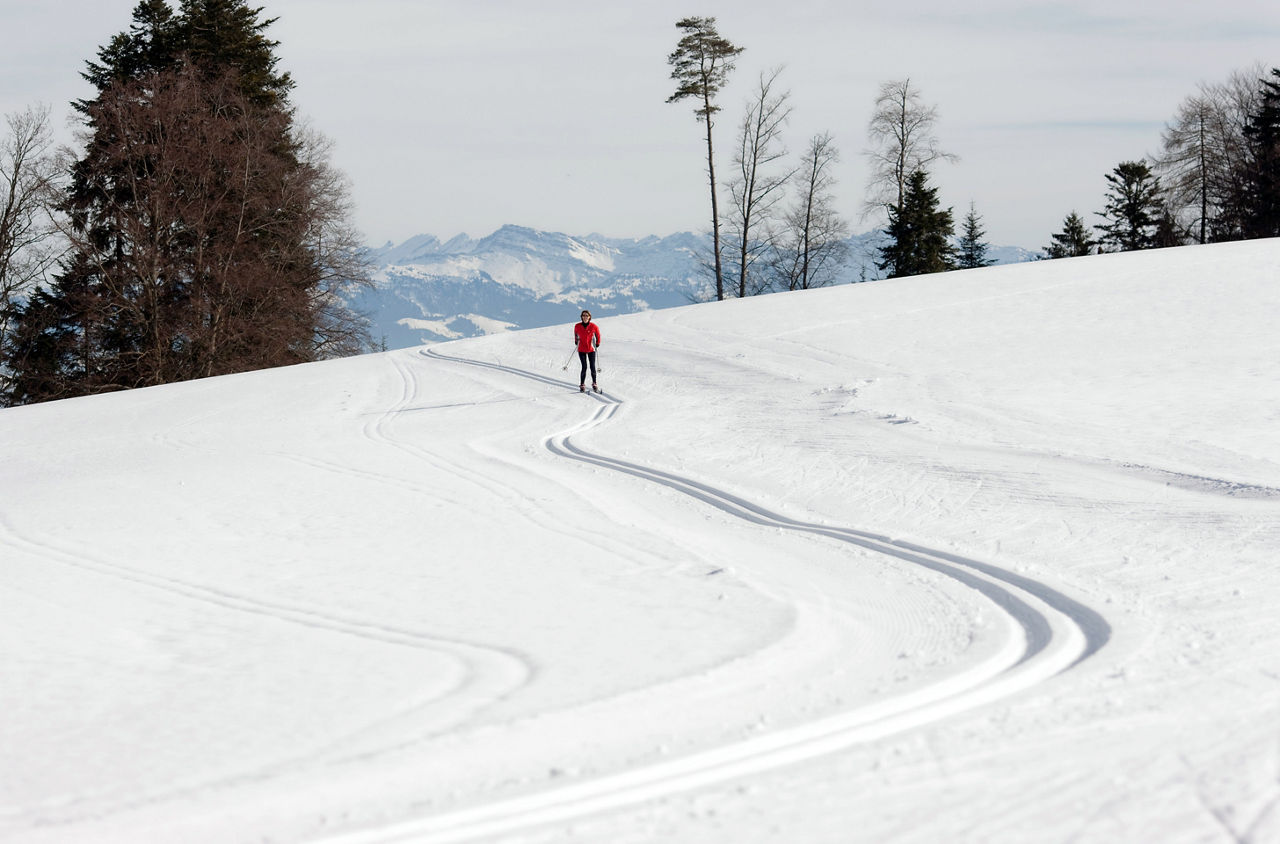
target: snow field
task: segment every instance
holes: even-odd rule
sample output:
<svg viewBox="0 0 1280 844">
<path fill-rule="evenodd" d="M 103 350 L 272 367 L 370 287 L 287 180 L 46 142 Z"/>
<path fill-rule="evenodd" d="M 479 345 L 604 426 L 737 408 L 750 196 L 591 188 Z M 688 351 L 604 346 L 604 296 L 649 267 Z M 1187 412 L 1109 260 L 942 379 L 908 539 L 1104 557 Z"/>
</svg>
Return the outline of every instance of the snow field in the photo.
<svg viewBox="0 0 1280 844">
<path fill-rule="evenodd" d="M 1272 840 L 1280 837 L 1279 650 L 1280 451 L 1275 241 L 997 268 L 653 312 L 603 321 L 602 396 L 580 396 L 562 371 L 569 326 L 0 412 L 0 666 L 0 839 L 19 841 L 847 841 Z"/>
</svg>

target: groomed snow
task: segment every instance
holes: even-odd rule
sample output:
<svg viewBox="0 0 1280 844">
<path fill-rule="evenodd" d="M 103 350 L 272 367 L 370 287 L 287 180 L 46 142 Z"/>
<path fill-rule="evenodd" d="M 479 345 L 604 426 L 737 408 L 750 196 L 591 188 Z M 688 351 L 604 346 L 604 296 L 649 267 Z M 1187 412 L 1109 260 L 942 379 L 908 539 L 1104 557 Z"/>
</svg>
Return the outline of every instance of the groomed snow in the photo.
<svg viewBox="0 0 1280 844">
<path fill-rule="evenodd" d="M 567 324 L 397 352 L 0 411 L 0 840 L 8 842 L 593 842 L 1280 841 L 1280 240 L 1007 266 L 672 309 L 602 320 L 601 395 L 579 395 Z"/>
</svg>

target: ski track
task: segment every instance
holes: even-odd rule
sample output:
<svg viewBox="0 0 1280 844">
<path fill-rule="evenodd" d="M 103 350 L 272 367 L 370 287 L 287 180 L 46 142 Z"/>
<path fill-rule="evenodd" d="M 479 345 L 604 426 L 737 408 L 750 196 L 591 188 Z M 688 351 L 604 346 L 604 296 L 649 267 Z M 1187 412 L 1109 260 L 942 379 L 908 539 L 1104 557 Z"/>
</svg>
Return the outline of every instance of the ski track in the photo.
<svg viewBox="0 0 1280 844">
<path fill-rule="evenodd" d="M 592 452 L 575 443 L 574 436 L 611 421 L 622 409 L 624 401 L 607 393 L 589 394 L 597 405 L 587 420 L 543 439 L 543 446 L 556 455 L 665 486 L 732 516 L 760 526 L 824 537 L 873 551 L 936 572 L 977 591 L 1020 627 L 1025 637 L 1015 652 L 939 683 L 888 700 L 721 747 L 537 793 L 434 816 L 398 822 L 323 839 L 330 844 L 354 844 L 408 840 L 438 844 L 514 833 L 548 824 L 559 823 L 713 785 L 825 755 L 937 721 L 1025 690 L 1072 668 L 1100 651 L 1111 638 L 1111 626 L 1100 613 L 1043 583 L 987 563 L 862 530 L 803 521 L 783 515 L 696 479 Z M 418 353 L 430 358 L 486 368 L 566 390 L 564 382 L 511 366 L 448 355 L 430 348 Z"/>
<path fill-rule="evenodd" d="M 294 605 L 135 569 L 62 542 L 26 535 L 0 513 L 0 546 L 4 545 L 129 586 L 157 590 L 183 599 L 315 630 L 346 635 L 386 645 L 409 647 L 445 656 L 460 668 L 458 683 L 404 709 L 387 714 L 380 722 L 362 724 L 318 748 L 219 780 L 177 784 L 144 792 L 120 793 L 113 789 L 62 795 L 39 806 L 39 816 L 48 820 L 50 808 L 62 810 L 54 824 L 72 823 L 84 816 L 98 816 L 158 803 L 212 787 L 224 787 L 267 778 L 313 759 L 365 758 L 397 750 L 415 741 L 412 737 L 391 744 L 345 752 L 341 748 L 388 723 L 407 719 L 426 709 L 439 709 L 432 732 L 441 731 L 506 698 L 528 683 L 534 668 L 524 656 L 512 650 L 437 636 L 400 626 L 389 625 L 314 607 Z M 412 377 L 396 362 L 403 392 L 394 404 L 366 426 L 363 433 L 372 442 L 400 447 L 420 459 L 431 461 L 425 452 L 396 441 L 386 433 L 391 419 L 414 398 Z M 274 451 L 271 456 L 294 460 L 324 470 L 396 485 L 397 479 L 361 471 L 332 462 Z M 166 437 L 164 443 L 176 448 L 200 449 L 178 438 Z M 24 810 L 0 809 L 6 817 L 22 816 Z M 410 490 L 423 491 L 420 485 L 399 483 Z"/>
<path fill-rule="evenodd" d="M 291 757 L 267 761 L 261 765 L 224 778 L 172 785 L 147 791 L 123 793 L 111 788 L 64 795 L 49 799 L 31 811 L 6 807 L 1 814 L 11 818 L 33 813 L 45 824 L 61 825 L 159 803 L 212 788 L 229 787 L 246 782 L 264 780 L 317 758 L 334 761 L 371 756 L 400 749 L 406 742 L 349 752 L 340 748 L 386 723 L 410 717 L 418 710 L 447 704 L 439 717 L 447 722 L 436 730 L 448 729 L 448 724 L 466 721 L 479 711 L 504 698 L 526 683 L 531 669 L 520 655 L 488 646 L 443 638 L 402 627 L 387 625 L 325 611 L 256 598 L 220 589 L 135 570 L 55 543 L 27 537 L 0 515 L 0 543 L 60 564 L 86 571 L 129 586 L 155 589 L 183 599 L 318 631 L 352 636 L 380 644 L 412 648 L 444 655 L 460 667 L 460 680 L 407 710 L 389 713 L 382 721 L 357 725 L 347 734 L 334 737 L 324 745 Z M 59 811 L 57 818 L 49 815 L 51 808 Z"/>
</svg>

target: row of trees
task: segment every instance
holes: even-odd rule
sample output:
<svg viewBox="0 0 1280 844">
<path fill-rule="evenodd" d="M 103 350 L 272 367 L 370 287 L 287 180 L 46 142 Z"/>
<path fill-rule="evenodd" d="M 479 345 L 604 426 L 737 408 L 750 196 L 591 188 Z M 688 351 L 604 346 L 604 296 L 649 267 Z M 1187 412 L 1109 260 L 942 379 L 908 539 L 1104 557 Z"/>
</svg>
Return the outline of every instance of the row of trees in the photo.
<svg viewBox="0 0 1280 844">
<path fill-rule="evenodd" d="M 177 14 L 162 0 L 142 0 L 134 10 L 132 26 L 104 46 L 82 76 L 96 88 L 96 97 L 72 104 L 80 120 L 79 151 L 60 158 L 48 150 L 47 112 L 30 112 L 12 121 L 3 174 L 13 187 L 0 234 L 2 401 L 19 404 L 237 372 L 356 353 L 369 347 L 366 321 L 346 308 L 343 293 L 370 279 L 359 237 L 351 225 L 346 180 L 329 165 L 327 141 L 297 123 L 289 101 L 292 79 L 278 69 L 277 44 L 264 34 L 271 23 L 242 0 L 183 0 Z M 56 265 L 49 287 L 30 287 Z"/>
<path fill-rule="evenodd" d="M 1076 211 L 1070 213 L 1045 250 L 1048 257 L 1071 257 L 1103 251 L 1126 251 L 1180 245 L 1280 236 L 1280 69 L 1271 69 L 1268 80 L 1261 64 L 1232 74 L 1226 83 L 1201 86 L 1198 93 L 1186 99 L 1162 134 L 1160 152 L 1148 159 L 1121 162 L 1108 176 L 1102 222 L 1090 228 Z"/>
<path fill-rule="evenodd" d="M 713 125 L 719 109 L 716 100 L 743 49 L 718 34 L 714 18 L 690 17 L 676 23 L 683 36 L 668 59 L 677 88 L 667 101 L 693 100 L 695 117 L 705 125 L 706 158 L 711 204 L 712 255 L 707 263 L 714 280 L 716 298 L 817 287 L 832 283 L 846 264 L 850 224 L 837 212 L 834 193 L 839 152 L 829 131 L 812 135 L 796 163 L 790 164 L 782 136 L 792 112 L 789 92 L 778 90 L 779 69 L 762 74 L 738 124 L 731 175 L 722 186 L 717 179 Z M 957 158 L 942 150 L 935 135 L 936 109 L 926 106 L 910 79 L 883 84 L 869 128 L 871 174 L 864 216 L 886 213 L 888 244 L 880 251 L 878 267 L 894 276 L 986 265 L 984 231 L 972 205 L 959 242 L 953 244 L 954 226 L 950 210 L 938 209 L 937 192 L 928 185 L 927 169 L 938 162 Z M 720 203 L 721 187 L 731 200 L 722 214 Z"/>
<path fill-rule="evenodd" d="M 713 256 L 708 261 L 717 297 L 828 285 L 845 265 L 849 224 L 836 212 L 833 191 L 838 153 L 829 132 L 812 137 L 797 164 L 789 165 L 781 134 L 791 115 L 788 92 L 778 92 L 778 70 L 762 75 L 739 124 L 731 174 L 723 186 L 717 183 L 713 137 L 716 100 L 743 49 L 719 35 L 712 17 L 679 20 L 682 37 L 668 60 L 678 87 L 668 102 L 693 99 L 698 120 L 704 123 L 711 206 Z M 1261 64 L 1188 97 L 1162 137 L 1162 152 L 1150 160 L 1124 161 L 1105 177 L 1107 186 L 1099 222 L 1090 226 L 1078 212 L 1072 211 L 1044 251 L 1049 258 L 1280 235 L 1280 69 L 1270 71 L 1274 81 L 1264 79 Z M 868 128 L 870 172 L 862 218 L 883 214 L 887 221 L 874 264 L 890 277 L 987 266 L 985 232 L 972 202 L 958 236 L 952 211 L 942 207 L 929 176 L 938 164 L 958 160 L 940 146 L 934 130 L 937 114 L 909 79 L 882 84 Z M 731 201 L 723 213 L 719 201 L 722 186 Z"/>
</svg>

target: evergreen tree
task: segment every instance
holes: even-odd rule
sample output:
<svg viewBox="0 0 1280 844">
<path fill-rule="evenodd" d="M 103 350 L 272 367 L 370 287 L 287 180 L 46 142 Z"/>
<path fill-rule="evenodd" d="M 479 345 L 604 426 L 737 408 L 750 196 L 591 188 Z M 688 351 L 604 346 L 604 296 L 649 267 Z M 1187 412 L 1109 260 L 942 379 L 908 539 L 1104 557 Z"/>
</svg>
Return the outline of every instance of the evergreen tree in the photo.
<svg viewBox="0 0 1280 844">
<path fill-rule="evenodd" d="M 87 128 L 84 155 L 75 163 L 62 211 L 68 219 L 71 254 L 61 274 L 16 317 L 17 329 L 7 360 L 14 374 L 13 402 L 23 402 L 127 388 L 299 362 L 359 350 L 359 323 L 335 295 L 339 288 L 368 279 L 358 247 L 345 232 L 343 188 L 298 138 L 287 97 L 291 79 L 276 72 L 275 43 L 262 34 L 269 24 L 241 0 L 185 0 L 180 17 L 156 0 L 141 0 L 130 30 L 113 38 L 84 75 L 100 89 L 96 98 L 76 104 Z"/>
<path fill-rule="evenodd" d="M 871 170 L 868 182 L 868 197 L 863 216 L 889 207 L 901 214 L 910 177 L 917 170 L 928 170 L 938 161 L 955 162 L 959 157 L 942 150 L 933 129 L 938 116 L 936 107 L 924 105 L 920 91 L 909 78 L 883 83 L 880 87 L 868 129 L 870 148 L 866 152 Z"/>
<path fill-rule="evenodd" d="M 235 68 L 242 92 L 257 106 L 287 108 L 287 97 L 294 84 L 289 74 L 276 72 L 279 59 L 275 52 L 280 42 L 266 38 L 265 32 L 278 18 L 257 20 L 262 8 L 252 8 L 242 0 L 182 0 L 182 11 L 178 28 L 180 48 L 193 64 L 216 75 L 224 68 Z"/>
<path fill-rule="evenodd" d="M 1073 211 L 1064 219 L 1063 230 L 1059 233 L 1051 235 L 1053 243 L 1043 249 L 1049 259 L 1085 256 L 1091 254 L 1096 243 L 1091 237 L 1084 221 L 1077 212 Z"/>
<path fill-rule="evenodd" d="M 38 287 L 25 306 L 14 310 L 12 336 L 6 350 L 6 363 L 13 373 L 4 396 L 4 404 L 17 405 L 76 396 L 97 392 L 97 385 L 107 380 L 95 365 L 106 357 L 98 351 L 105 343 L 104 332 L 98 330 L 105 315 L 97 308 L 103 301 L 88 288 L 89 273 L 82 267 L 72 267 L 59 281 L 52 292 Z"/>
<path fill-rule="evenodd" d="M 1272 69 L 1271 74 L 1276 81 L 1262 80 L 1259 105 L 1251 115 L 1244 130 L 1247 140 L 1250 161 L 1243 181 L 1244 237 L 1255 238 L 1280 236 L 1280 69 Z"/>
<path fill-rule="evenodd" d="M 978 268 L 989 266 L 995 262 L 985 258 L 990 246 L 984 241 L 985 232 L 981 225 L 981 219 L 972 203 L 964 221 L 961 236 L 957 244 L 956 255 L 956 267 L 961 269 Z"/>
<path fill-rule="evenodd" d="M 678 83 L 676 91 L 666 101 L 672 103 L 685 99 L 695 100 L 695 116 L 706 125 L 707 162 L 712 210 L 713 261 L 717 300 L 724 300 L 724 276 L 722 264 L 720 222 L 714 161 L 713 133 L 714 116 L 720 109 L 713 101 L 727 82 L 736 58 L 743 50 L 722 37 L 715 28 L 715 17 L 689 17 L 681 20 L 675 25 L 685 33 L 667 60 L 672 67 L 671 78 Z"/>
<path fill-rule="evenodd" d="M 172 67 L 182 50 L 178 28 L 179 24 L 166 0 L 141 0 L 132 13 L 133 22 L 129 30 L 113 37 L 109 43 L 98 51 L 98 62 L 87 62 L 87 70 L 81 75 L 95 87 L 100 94 L 114 83 L 137 79 L 149 74 Z M 77 109 L 83 114 L 93 101 L 89 100 L 75 103 Z"/>
<path fill-rule="evenodd" d="M 901 210 L 888 206 L 889 224 L 885 231 L 890 241 L 879 249 L 881 258 L 877 265 L 879 269 L 888 273 L 888 277 L 908 276 L 947 271 L 955 268 L 954 251 L 950 243 L 954 233 L 954 223 L 951 209 L 940 210 L 937 189 L 928 186 L 928 174 L 923 170 L 915 170 L 908 179 Z"/>
<path fill-rule="evenodd" d="M 1154 248 L 1157 243 L 1156 236 L 1164 210 L 1159 182 L 1146 162 L 1128 161 L 1118 165 L 1106 178 L 1110 186 L 1106 194 L 1105 210 L 1097 214 L 1108 222 L 1095 227 L 1102 233 L 1101 244 L 1113 246 L 1117 252 Z"/>
<path fill-rule="evenodd" d="M 151 73 L 172 69 L 182 63 L 192 64 L 216 76 L 231 68 L 235 68 L 242 92 L 257 105 L 287 106 L 286 99 L 294 84 L 289 74 L 276 72 L 279 59 L 274 52 L 279 43 L 266 37 L 265 30 L 277 19 L 257 20 L 261 10 L 250 7 L 242 0 L 182 0 L 180 15 L 175 15 L 165 0 L 140 0 L 133 12 L 133 22 L 129 30 L 114 36 L 107 45 L 98 51 L 98 62 L 88 62 L 84 78 L 96 87 L 100 94 L 112 84 L 141 79 Z M 77 108 L 83 113 L 91 101 L 79 101 Z"/>
</svg>

